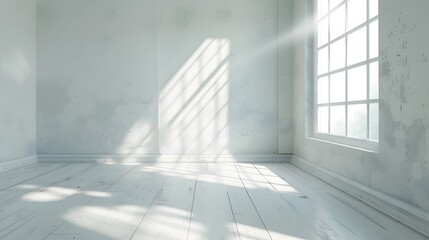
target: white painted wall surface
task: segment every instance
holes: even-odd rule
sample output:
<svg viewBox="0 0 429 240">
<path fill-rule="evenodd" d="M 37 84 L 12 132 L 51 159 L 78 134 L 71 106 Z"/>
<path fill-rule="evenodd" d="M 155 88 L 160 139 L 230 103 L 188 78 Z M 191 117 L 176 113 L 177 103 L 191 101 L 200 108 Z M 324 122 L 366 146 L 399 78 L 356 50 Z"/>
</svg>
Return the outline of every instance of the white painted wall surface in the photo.
<svg viewBox="0 0 429 240">
<path fill-rule="evenodd" d="M 427 130 L 429 126 L 429 82 L 427 78 L 429 74 L 429 34 L 427 29 L 429 2 L 424 0 L 380 0 L 380 46 L 381 52 L 380 75 L 380 134 L 379 153 L 374 153 L 319 141 L 306 137 L 305 122 L 305 112 L 311 101 L 305 97 L 306 88 L 305 49 L 304 35 L 299 35 L 296 39 L 295 47 L 294 114 L 295 123 L 294 146 L 294 154 L 343 176 L 401 200 L 425 211 L 429 211 L 429 152 L 429 134 Z M 298 25 L 305 21 L 305 1 L 295 0 L 295 21 Z"/>
<path fill-rule="evenodd" d="M 292 107 L 291 95 L 287 94 L 281 105 L 284 109 L 279 110 L 279 97 L 292 83 L 291 72 L 282 71 L 282 87 L 279 95 L 279 75 L 278 32 L 283 28 L 279 24 L 279 4 L 287 13 L 292 7 L 292 1 L 269 0 L 265 1 L 240 0 L 236 1 L 186 0 L 128 0 L 124 1 L 112 0 L 37 0 L 38 53 L 37 118 L 39 154 L 268 154 L 283 152 L 291 153 L 292 147 L 292 135 L 290 122 L 283 126 L 279 137 L 279 115 L 291 122 Z M 282 64 L 292 60 L 292 53 L 282 49 Z M 292 14 L 285 18 L 289 23 L 284 26 L 292 25 Z"/>
<path fill-rule="evenodd" d="M 295 31 L 293 17 L 293 0 L 280 0 L 278 9 L 279 15 L 278 23 L 279 25 L 279 35 L 278 42 L 279 48 L 278 69 L 279 87 L 278 85 L 279 99 L 278 109 L 279 115 L 278 129 L 279 141 L 279 153 L 293 153 L 293 127 L 293 94 L 294 64 L 293 51 L 294 41 L 294 35 Z"/>
<path fill-rule="evenodd" d="M 230 154 L 277 153 L 277 47 L 264 47 L 277 37 L 277 0 L 262 1 L 230 0 L 212 1 L 188 0 L 189 1 L 166 0 L 161 2 L 160 39 L 160 57 L 161 61 L 160 82 L 160 144 L 162 153 L 173 154 Z"/>
<path fill-rule="evenodd" d="M 110 0 L 37 0 L 37 7 L 37 60 L 38 64 L 37 79 L 37 108 L 38 154 L 57 153 L 102 154 L 109 153 L 121 153 L 125 154 L 158 152 L 158 111 L 157 107 L 158 91 L 158 74 L 157 35 L 158 9 L 157 2 L 153 0 L 128 0 L 124 1 Z"/>
<path fill-rule="evenodd" d="M 0 22 L 0 163 L 18 159 L 35 155 L 36 149 L 36 126 L 35 122 L 36 108 L 35 102 L 36 78 L 36 11 L 35 0 L 2 0 L 0 3 L 0 15 L 2 20 Z"/>
</svg>

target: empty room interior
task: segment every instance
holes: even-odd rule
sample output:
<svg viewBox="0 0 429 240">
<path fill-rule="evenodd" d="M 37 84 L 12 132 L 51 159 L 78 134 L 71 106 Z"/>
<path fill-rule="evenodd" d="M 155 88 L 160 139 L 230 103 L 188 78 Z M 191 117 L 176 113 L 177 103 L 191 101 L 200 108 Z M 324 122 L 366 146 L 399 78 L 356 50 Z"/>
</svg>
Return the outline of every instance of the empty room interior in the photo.
<svg viewBox="0 0 429 240">
<path fill-rule="evenodd" d="M 227 240 L 429 240 L 429 1 L 425 0 L 0 0 L 0 240 Z"/>
</svg>

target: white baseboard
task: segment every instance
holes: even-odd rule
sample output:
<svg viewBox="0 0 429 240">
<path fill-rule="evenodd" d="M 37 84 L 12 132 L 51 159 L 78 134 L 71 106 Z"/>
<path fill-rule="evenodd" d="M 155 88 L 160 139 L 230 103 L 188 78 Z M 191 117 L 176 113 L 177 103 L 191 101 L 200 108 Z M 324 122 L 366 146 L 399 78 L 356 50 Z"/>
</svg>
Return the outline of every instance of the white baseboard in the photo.
<svg viewBox="0 0 429 240">
<path fill-rule="evenodd" d="M 335 187 L 350 195 L 371 206 L 424 235 L 429 237 L 429 214 L 424 211 L 404 202 L 382 193 L 363 185 L 353 181 L 321 167 L 295 156 L 290 159 L 292 164 L 313 175 Z"/>
<path fill-rule="evenodd" d="M 51 154 L 47 155 L 38 155 L 38 162 L 59 162 L 76 163 L 74 162 L 83 163 L 176 163 L 180 162 L 185 163 L 234 163 L 232 162 L 243 163 L 257 162 L 266 163 L 283 163 L 290 162 L 291 156 L 290 154 L 268 155 L 135 155 L 137 154 L 129 155 L 122 154 L 116 155 L 88 155 L 66 154 Z"/>
<path fill-rule="evenodd" d="M 2 173 L 18 168 L 26 166 L 33 164 L 37 162 L 37 156 L 30 156 L 28 157 L 22 158 L 5 162 L 0 162 L 0 173 Z"/>
</svg>

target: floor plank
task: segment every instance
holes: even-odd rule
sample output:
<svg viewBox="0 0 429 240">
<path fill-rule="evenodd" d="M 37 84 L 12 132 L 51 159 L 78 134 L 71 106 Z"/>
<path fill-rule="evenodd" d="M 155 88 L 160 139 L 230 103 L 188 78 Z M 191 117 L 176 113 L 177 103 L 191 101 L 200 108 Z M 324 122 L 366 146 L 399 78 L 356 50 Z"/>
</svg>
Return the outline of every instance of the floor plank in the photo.
<svg viewBox="0 0 429 240">
<path fill-rule="evenodd" d="M 62 163 L 54 163 L 52 164 L 34 164 L 24 167 L 16 169 L 0 174 L 0 191 L 4 190 L 16 185 L 32 179 L 43 175 L 56 170 L 67 165 Z"/>
<path fill-rule="evenodd" d="M 321 239 L 317 234 L 315 230 L 302 216 L 299 209 L 288 201 L 281 197 L 275 188 L 272 187 L 261 174 L 252 170 L 248 171 L 252 164 L 242 164 L 237 166 L 240 175 L 243 175 L 243 183 L 260 214 L 261 218 L 268 230 L 272 239 Z"/>
<path fill-rule="evenodd" d="M 427 238 L 359 201 L 290 164 L 187 163 L 123 164 L 56 164 L 36 164 L 7 172 L 0 175 L 0 233 L 0 239 L 80 240 L 181 239 L 239 239 L 254 240 L 277 239 L 362 239 L 367 240 L 402 239 L 423 240 Z"/>
<path fill-rule="evenodd" d="M 52 234 L 57 238 L 65 236 L 75 236 L 79 239 L 91 240 L 114 239 L 130 239 L 142 218 L 147 212 L 159 191 L 160 186 L 146 186 L 137 192 L 115 192 L 108 194 L 103 198 L 96 198 L 85 206 L 72 209 L 66 213 L 63 217 L 66 221 L 57 229 Z"/>
<path fill-rule="evenodd" d="M 189 229 L 189 235 L 188 239 L 202 240 L 207 239 L 240 239 L 237 227 L 235 223 L 233 214 L 227 194 L 230 189 L 234 186 L 238 186 L 238 180 L 233 177 L 227 169 L 226 164 L 221 165 L 207 164 L 203 164 L 198 180 L 195 196 L 195 200 L 193 208 L 192 217 Z"/>
<path fill-rule="evenodd" d="M 411 239 L 422 240 L 426 238 L 405 226 L 365 204 L 324 182 L 312 176 L 298 168 L 290 164 L 271 164 L 260 167 L 274 174 L 284 178 L 300 191 L 304 193 L 312 200 L 314 208 L 320 212 L 321 218 L 333 220 L 349 230 L 353 234 L 345 235 L 350 238 L 361 239 L 375 239 L 379 240 L 386 239 Z M 335 228 L 337 230 L 342 228 Z"/>
<path fill-rule="evenodd" d="M 22 206 L 16 213 L 5 219 L 0 222 L 1 226 L 9 226 L 4 228 L 0 229 L 0 239 L 9 239 L 13 240 L 20 239 L 26 239 L 29 235 L 33 239 L 42 239 L 54 231 L 58 226 L 64 222 L 63 216 L 71 210 L 77 207 L 86 205 L 94 199 L 98 197 L 97 194 L 101 194 L 104 189 L 119 179 L 126 173 L 136 166 L 128 165 L 101 165 L 95 165 L 78 178 L 72 178 L 61 182 L 54 186 L 28 193 L 21 198 Z"/>
<path fill-rule="evenodd" d="M 197 183 L 197 176 L 190 174 L 174 174 L 184 167 L 178 164 L 168 178 L 159 193 L 156 197 L 154 202 L 140 223 L 131 239 L 187 239 L 188 230 L 191 214 L 191 210 L 193 202 L 195 187 Z"/>
</svg>

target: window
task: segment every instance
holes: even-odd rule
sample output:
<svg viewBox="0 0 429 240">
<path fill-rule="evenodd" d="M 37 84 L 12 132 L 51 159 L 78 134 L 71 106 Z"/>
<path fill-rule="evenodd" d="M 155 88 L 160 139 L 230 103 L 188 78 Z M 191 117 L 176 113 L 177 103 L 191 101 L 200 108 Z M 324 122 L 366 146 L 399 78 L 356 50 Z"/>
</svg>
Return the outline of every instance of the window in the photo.
<svg viewBox="0 0 429 240">
<path fill-rule="evenodd" d="M 378 68 L 379 63 L 378 28 L 378 0 L 317 0 L 317 39 L 315 43 L 316 54 L 315 99 L 315 134 L 319 137 L 348 144 L 362 146 L 362 143 L 369 143 L 375 145 L 378 141 L 378 128 L 379 90 L 378 86 L 379 80 Z"/>
</svg>

